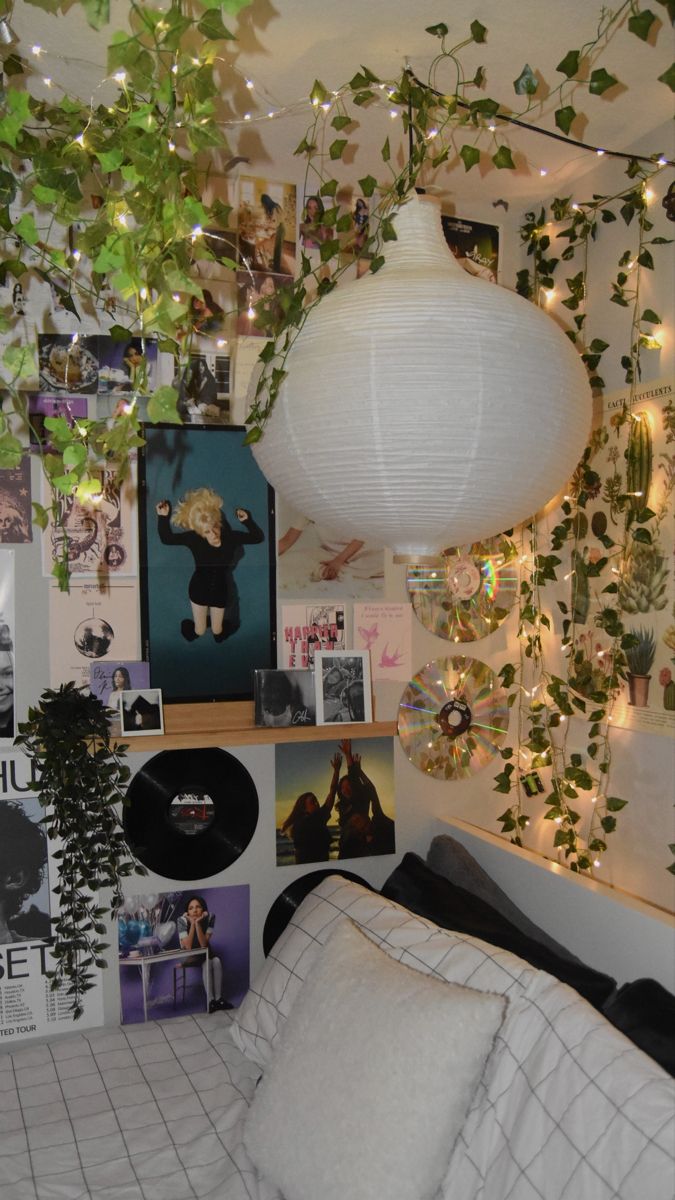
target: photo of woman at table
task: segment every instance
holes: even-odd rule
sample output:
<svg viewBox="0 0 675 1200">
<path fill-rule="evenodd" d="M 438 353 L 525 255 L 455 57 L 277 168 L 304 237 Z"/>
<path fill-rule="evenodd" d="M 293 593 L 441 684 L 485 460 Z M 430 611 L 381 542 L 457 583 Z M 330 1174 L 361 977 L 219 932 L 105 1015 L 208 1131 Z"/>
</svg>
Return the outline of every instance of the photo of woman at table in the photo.
<svg viewBox="0 0 675 1200">
<path fill-rule="evenodd" d="M 177 926 L 180 946 L 182 950 L 208 949 L 207 957 L 203 962 L 202 971 L 204 987 L 210 997 L 209 1012 L 232 1009 L 233 1005 L 223 997 L 223 965 L 221 959 L 211 946 L 211 940 L 215 923 L 215 915 L 208 912 L 205 899 L 197 894 L 187 897 L 185 912 L 178 918 Z M 182 961 L 185 968 L 202 962 L 202 956 Z"/>
</svg>

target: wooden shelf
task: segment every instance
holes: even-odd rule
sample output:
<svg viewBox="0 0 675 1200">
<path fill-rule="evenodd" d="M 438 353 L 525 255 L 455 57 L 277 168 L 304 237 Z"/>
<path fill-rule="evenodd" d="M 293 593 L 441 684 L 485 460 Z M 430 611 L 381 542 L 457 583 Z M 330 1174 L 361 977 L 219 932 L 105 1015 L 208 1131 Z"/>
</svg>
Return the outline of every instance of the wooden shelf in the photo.
<svg viewBox="0 0 675 1200">
<path fill-rule="evenodd" d="M 275 728 L 259 727 L 254 725 L 252 701 L 231 702 L 168 704 L 164 706 L 164 735 L 134 736 L 128 740 L 129 752 L 141 752 L 180 749 L 278 743 L 340 740 L 347 738 L 394 737 L 397 730 L 396 721 Z"/>
</svg>

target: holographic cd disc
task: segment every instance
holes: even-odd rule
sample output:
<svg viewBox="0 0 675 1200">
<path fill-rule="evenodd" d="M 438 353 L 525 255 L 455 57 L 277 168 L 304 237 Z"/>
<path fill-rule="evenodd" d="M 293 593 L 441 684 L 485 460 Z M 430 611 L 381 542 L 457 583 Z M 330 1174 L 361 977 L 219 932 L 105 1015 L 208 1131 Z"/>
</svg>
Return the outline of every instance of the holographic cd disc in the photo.
<svg viewBox="0 0 675 1200">
<path fill-rule="evenodd" d="M 412 763 L 426 774 L 442 779 L 463 779 L 474 775 L 491 761 L 505 741 L 509 717 L 507 695 L 495 673 L 485 664 L 473 658 L 457 656 L 437 659 L 425 665 L 407 685 L 400 700 L 398 716 L 398 733 L 403 749 Z"/>
<path fill-rule="evenodd" d="M 516 545 L 503 535 L 468 545 L 446 549 L 434 564 L 409 565 L 407 576 L 408 593 L 418 619 L 433 634 L 458 643 L 477 640 L 495 630 L 511 611 L 518 593 L 517 550 Z"/>
</svg>

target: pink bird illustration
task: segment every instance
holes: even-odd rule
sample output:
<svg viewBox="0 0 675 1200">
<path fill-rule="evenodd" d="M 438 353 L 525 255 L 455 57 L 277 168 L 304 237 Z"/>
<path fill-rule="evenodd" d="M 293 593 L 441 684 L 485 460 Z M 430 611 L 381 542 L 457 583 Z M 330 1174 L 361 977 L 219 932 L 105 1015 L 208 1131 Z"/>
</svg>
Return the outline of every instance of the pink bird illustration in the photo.
<svg viewBox="0 0 675 1200">
<path fill-rule="evenodd" d="M 388 643 L 386 643 L 382 651 L 379 663 L 379 666 L 383 668 L 393 668 L 399 666 L 402 658 L 402 652 L 396 649 L 391 656 L 387 653 L 388 649 Z"/>
<path fill-rule="evenodd" d="M 379 636 L 379 631 L 377 623 L 376 621 L 371 628 L 367 629 L 359 626 L 358 629 L 359 634 L 363 641 L 365 650 L 370 650 Z"/>
</svg>

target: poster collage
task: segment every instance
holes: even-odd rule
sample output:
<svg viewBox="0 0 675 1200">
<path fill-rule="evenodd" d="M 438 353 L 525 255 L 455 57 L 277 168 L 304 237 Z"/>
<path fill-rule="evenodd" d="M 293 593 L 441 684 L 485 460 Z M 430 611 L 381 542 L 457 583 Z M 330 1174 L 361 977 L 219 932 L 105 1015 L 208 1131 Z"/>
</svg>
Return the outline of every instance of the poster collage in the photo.
<svg viewBox="0 0 675 1200">
<path fill-rule="evenodd" d="M 176 386 L 182 426 L 147 426 L 147 444 L 123 485 L 103 473 L 101 502 L 88 507 L 63 496 L 58 522 L 39 534 L 32 523 L 32 500 L 47 506 L 52 497 L 32 494 L 30 459 L 0 474 L 0 937 L 0 1037 L 20 1040 L 70 1023 L 68 1001 L 47 986 L 49 923 L 56 915 L 54 850 L 42 834 L 40 804 L 30 792 L 30 761 L 13 750 L 15 676 L 14 552 L 10 547 L 41 538 L 40 561 L 49 600 L 49 687 L 69 681 L 90 689 L 111 710 L 111 732 L 127 737 L 163 732 L 166 702 L 251 697 L 252 668 L 284 693 L 260 705 L 260 724 L 303 724 L 317 721 L 316 667 L 325 659 L 318 718 L 336 725 L 334 742 L 276 746 L 276 865 L 319 864 L 394 852 L 393 747 L 389 738 L 342 739 L 341 723 L 370 719 L 371 681 L 408 679 L 411 667 L 410 606 L 383 603 L 384 553 L 362 542 L 332 537 L 275 498 L 242 442 L 237 410 L 261 347 L 256 304 L 274 305 L 279 289 L 294 276 L 300 251 L 319 267 L 323 230 L 316 223 L 323 206 L 319 196 L 299 196 L 295 184 L 242 175 L 237 184 L 234 230 L 204 229 L 205 259 L 199 264 L 203 296 L 191 304 L 192 355 L 182 374 L 151 338 L 113 338 L 111 328 L 131 322 L 122 302 L 104 285 L 96 300 L 77 308 L 64 281 L 50 284 L 33 270 L 0 291 L 15 313 L 24 343 L 35 346 L 35 374 L 26 384 L 30 450 L 36 455 L 49 449 L 50 420 L 110 419 L 133 403 L 144 421 L 148 394 L 165 383 Z M 172 883 L 172 891 L 127 896 L 119 921 L 122 1020 L 132 1020 L 236 1004 L 249 984 L 249 900 L 247 887 L 202 888 L 198 897 Z M 498 229 L 448 217 L 445 236 L 468 269 L 497 272 Z M 352 231 L 343 251 L 358 277 L 370 264 L 357 258 L 368 232 L 369 201 L 357 195 L 351 207 Z M 51 574 L 62 553 L 66 531 L 71 590 L 61 593 Z M 82 1024 L 95 1025 L 102 1021 L 102 987 L 88 993 Z M 210 811 L 202 794 L 183 807 L 196 817 Z M 214 561 L 221 568 L 215 592 L 210 583 Z"/>
</svg>

